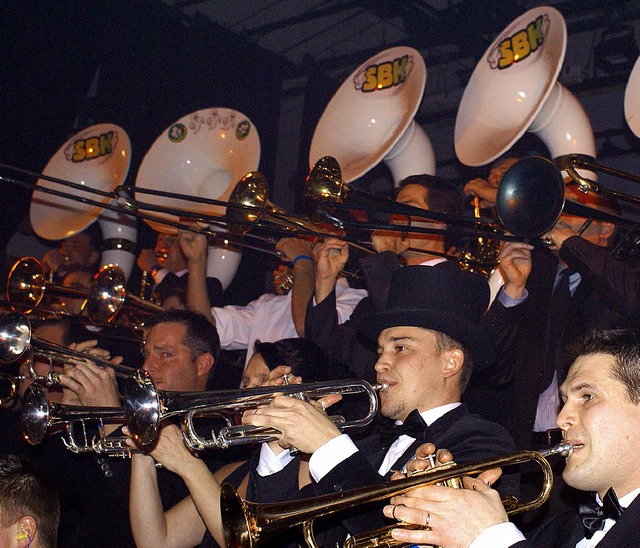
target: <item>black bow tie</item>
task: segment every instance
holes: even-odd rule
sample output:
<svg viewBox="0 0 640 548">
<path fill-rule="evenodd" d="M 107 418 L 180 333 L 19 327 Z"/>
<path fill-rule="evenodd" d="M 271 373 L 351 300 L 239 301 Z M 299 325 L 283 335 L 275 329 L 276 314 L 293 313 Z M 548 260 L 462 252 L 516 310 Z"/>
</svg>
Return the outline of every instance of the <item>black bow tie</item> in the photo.
<svg viewBox="0 0 640 548">
<path fill-rule="evenodd" d="M 390 421 L 385 421 L 381 424 L 380 429 L 381 444 L 385 447 L 389 446 L 402 435 L 407 435 L 414 438 L 428 440 L 428 427 L 421 416 L 417 409 L 414 409 L 403 423 L 398 425 L 394 424 Z"/>
<path fill-rule="evenodd" d="M 621 515 L 624 510 L 619 503 L 617 497 L 613 488 L 610 488 L 605 495 L 602 506 L 597 503 L 594 496 L 580 503 L 578 507 L 578 514 L 582 520 L 585 528 L 585 535 L 587 539 L 591 538 L 595 532 L 603 529 L 605 520 L 610 519 L 617 520 Z"/>
</svg>

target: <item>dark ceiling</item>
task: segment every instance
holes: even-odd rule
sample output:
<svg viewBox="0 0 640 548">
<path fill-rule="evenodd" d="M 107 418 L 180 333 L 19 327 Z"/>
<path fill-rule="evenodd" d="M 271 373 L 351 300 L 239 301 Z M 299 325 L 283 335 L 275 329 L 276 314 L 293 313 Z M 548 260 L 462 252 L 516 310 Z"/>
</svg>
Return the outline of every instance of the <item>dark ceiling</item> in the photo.
<svg viewBox="0 0 640 548">
<path fill-rule="evenodd" d="M 432 99 L 422 109 L 422 113 L 451 115 L 474 67 L 486 49 L 504 27 L 528 9 L 547 4 L 559 10 L 566 20 L 568 32 L 567 52 L 560 81 L 577 93 L 624 83 L 638 54 L 637 35 L 640 30 L 640 0 L 561 0 L 549 2 L 482 0 L 161 0 L 180 13 L 186 25 L 192 20 L 210 21 L 275 54 L 281 58 L 290 82 L 285 91 L 296 93 L 296 80 L 305 75 L 305 67 L 311 63 L 337 82 L 341 81 L 360 63 L 383 49 L 397 45 L 412 46 L 422 53 L 428 68 L 427 96 Z"/>
</svg>

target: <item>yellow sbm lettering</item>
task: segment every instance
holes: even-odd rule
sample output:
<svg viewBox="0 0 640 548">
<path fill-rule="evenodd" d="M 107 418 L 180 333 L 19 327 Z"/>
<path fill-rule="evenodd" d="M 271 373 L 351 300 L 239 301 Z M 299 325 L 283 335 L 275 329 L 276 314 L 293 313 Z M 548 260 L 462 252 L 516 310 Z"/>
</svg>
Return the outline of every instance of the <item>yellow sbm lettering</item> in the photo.
<svg viewBox="0 0 640 548">
<path fill-rule="evenodd" d="M 504 69 L 527 58 L 531 53 L 535 52 L 544 41 L 544 36 L 542 32 L 542 28 L 543 16 L 541 15 L 534 21 L 529 24 L 526 29 L 521 30 L 511 36 L 500 43 L 499 50 L 501 55 L 498 64 L 498 69 Z"/>
<path fill-rule="evenodd" d="M 76 141 L 74 144 L 74 153 L 72 157 L 72 162 L 80 162 L 93 159 L 102 156 L 109 154 L 113 151 L 113 146 L 112 141 L 114 133 L 112 130 L 104 134 Z"/>
<path fill-rule="evenodd" d="M 365 72 L 365 81 L 362 87 L 362 92 L 371 92 L 376 90 L 385 89 L 403 83 L 406 79 L 407 74 L 406 69 L 409 56 L 406 55 L 401 58 L 396 59 L 392 62 L 386 62 L 368 67 Z"/>
</svg>

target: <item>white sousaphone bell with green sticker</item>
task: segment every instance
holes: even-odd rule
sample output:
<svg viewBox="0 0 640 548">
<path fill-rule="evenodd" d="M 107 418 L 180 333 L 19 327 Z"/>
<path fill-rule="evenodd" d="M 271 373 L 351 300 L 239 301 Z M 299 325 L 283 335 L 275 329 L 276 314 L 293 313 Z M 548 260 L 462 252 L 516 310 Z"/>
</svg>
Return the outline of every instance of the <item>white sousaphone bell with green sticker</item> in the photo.
<svg viewBox="0 0 640 548">
<path fill-rule="evenodd" d="M 137 229 L 135 219 L 123 212 L 102 208 L 100 204 L 113 204 L 113 196 L 105 196 L 126 180 L 131 162 L 131 142 L 125 130 L 115 124 L 103 123 L 85 128 L 68 139 L 49 160 L 36 184 L 30 204 L 30 219 L 33 230 L 40 237 L 50 240 L 63 240 L 81 232 L 98 220 L 102 232 L 103 246 L 100 265 L 115 264 L 122 268 L 127 277 L 131 272 L 136 258 Z M 73 187 L 64 189 L 66 197 L 53 194 L 44 190 L 61 191 L 61 185 L 50 179 L 57 179 L 73 183 Z"/>
<path fill-rule="evenodd" d="M 528 131 L 538 136 L 548 148 L 552 157 L 576 153 L 595 157 L 595 142 L 590 122 L 582 106 L 574 95 L 557 81 L 565 55 L 567 39 L 566 23 L 560 12 L 549 6 L 541 6 L 528 11 L 509 24 L 492 43 L 476 66 L 466 87 L 457 113 L 454 134 L 456 156 L 464 164 L 470 166 L 487 165 L 508 150 Z"/>
<path fill-rule="evenodd" d="M 341 85 L 326 107 L 315 129 L 310 149 L 309 164 L 311 169 L 320 158 L 328 156 L 335 158 L 339 164 L 344 182 L 351 182 L 361 177 L 381 161 L 388 165 L 395 184 L 409 175 L 426 173 L 435 176 L 436 168 L 435 156 L 430 140 L 414 119 L 422 100 L 426 82 L 426 66 L 420 53 L 415 49 L 401 46 L 385 50 L 363 62 Z"/>
<path fill-rule="evenodd" d="M 181 118 L 166 128 L 157 138 L 143 159 L 136 178 L 136 189 L 146 189 L 227 202 L 236 184 L 248 173 L 256 170 L 259 166 L 261 149 L 258 131 L 246 115 L 231 109 L 214 107 L 193 112 Z M 209 246 L 206 275 L 220 279 L 224 289 L 228 287 L 236 273 L 241 257 L 240 251 L 224 246 Z M 166 209 L 196 213 L 200 212 L 208 216 L 224 216 L 226 208 L 222 205 L 203 204 L 192 201 L 139 193 L 141 201 Z M 162 223 L 162 219 L 179 222 L 178 216 L 168 212 L 159 212 L 157 221 L 145 220 L 155 231 L 166 233 L 176 233 L 177 229 L 173 226 Z M 208 226 L 212 231 L 216 226 Z"/>
</svg>

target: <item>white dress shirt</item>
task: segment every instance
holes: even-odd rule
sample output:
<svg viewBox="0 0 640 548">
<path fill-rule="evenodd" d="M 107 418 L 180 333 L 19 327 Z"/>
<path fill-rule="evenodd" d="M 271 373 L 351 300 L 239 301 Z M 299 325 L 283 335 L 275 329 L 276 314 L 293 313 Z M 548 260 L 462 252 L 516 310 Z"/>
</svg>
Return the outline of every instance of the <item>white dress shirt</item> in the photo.
<svg viewBox="0 0 640 548">
<path fill-rule="evenodd" d="M 342 434 L 326 443 L 315 451 L 310 458 L 309 463 L 310 474 L 317 483 L 336 466 L 359 450 L 348 435 Z M 257 472 L 262 476 L 270 475 L 281 470 L 293 459 L 288 450 L 283 452 L 276 456 L 266 443 L 262 445 Z M 381 476 L 386 475 L 393 464 L 416 439 L 406 435 L 401 435 L 390 447 L 378 471 Z M 460 403 L 453 403 L 434 408 L 421 413 L 422 418 L 428 426 L 432 424 L 442 416 L 460 405 Z M 403 424 L 400 420 L 396 424 Z"/>
<path fill-rule="evenodd" d="M 272 342 L 287 338 L 298 338 L 291 312 L 291 303 L 292 295 L 290 291 L 287 295 L 265 294 L 244 306 L 237 306 L 213 307 L 211 311 L 215 321 L 221 344 L 222 350 L 247 350 L 245 365 L 253 354 L 255 341 Z M 340 278 L 336 285 L 336 305 L 339 323 L 343 323 L 348 320 L 353 310 L 359 301 L 367 295 L 366 290 L 350 288 L 345 279 Z"/>
</svg>

